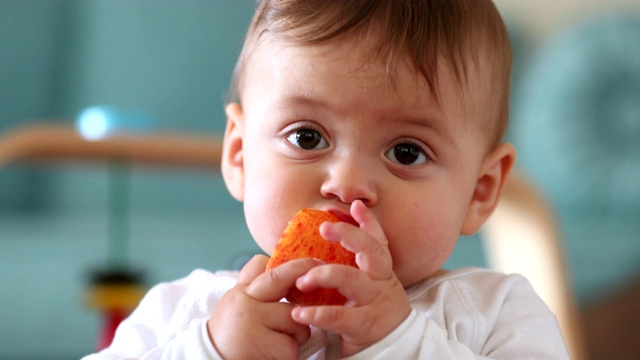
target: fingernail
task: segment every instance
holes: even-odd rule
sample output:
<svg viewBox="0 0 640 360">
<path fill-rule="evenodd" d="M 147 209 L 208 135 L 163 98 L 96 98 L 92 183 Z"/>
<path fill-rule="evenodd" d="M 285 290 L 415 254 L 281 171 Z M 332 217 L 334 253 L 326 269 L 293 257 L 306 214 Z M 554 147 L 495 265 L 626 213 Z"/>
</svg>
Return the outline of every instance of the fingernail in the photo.
<svg viewBox="0 0 640 360">
<path fill-rule="evenodd" d="M 298 306 L 292 309 L 292 316 L 295 320 L 304 322 L 305 321 L 309 319 L 307 319 L 308 315 L 308 312 L 302 307 Z"/>
<path fill-rule="evenodd" d="M 308 278 L 305 274 L 297 279 L 296 280 L 296 287 L 300 288 L 299 287 L 304 285 L 304 283 L 308 281 Z"/>
</svg>

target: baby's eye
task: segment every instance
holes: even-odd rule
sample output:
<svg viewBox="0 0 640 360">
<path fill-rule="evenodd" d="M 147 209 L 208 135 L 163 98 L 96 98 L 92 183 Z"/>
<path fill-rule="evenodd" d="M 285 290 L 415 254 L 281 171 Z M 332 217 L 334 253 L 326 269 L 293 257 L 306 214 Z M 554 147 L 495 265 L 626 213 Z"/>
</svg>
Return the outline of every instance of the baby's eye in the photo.
<svg viewBox="0 0 640 360">
<path fill-rule="evenodd" d="M 301 148 L 306 150 L 323 149 L 327 147 L 328 145 L 326 141 L 323 137 L 318 131 L 310 129 L 299 129 L 294 131 L 287 136 L 287 140 L 293 145 Z"/>
<path fill-rule="evenodd" d="M 426 163 L 428 160 L 427 156 L 424 153 L 418 146 L 408 143 L 401 143 L 396 145 L 390 149 L 384 155 L 391 160 L 399 163 L 405 165 L 418 165 Z"/>
</svg>

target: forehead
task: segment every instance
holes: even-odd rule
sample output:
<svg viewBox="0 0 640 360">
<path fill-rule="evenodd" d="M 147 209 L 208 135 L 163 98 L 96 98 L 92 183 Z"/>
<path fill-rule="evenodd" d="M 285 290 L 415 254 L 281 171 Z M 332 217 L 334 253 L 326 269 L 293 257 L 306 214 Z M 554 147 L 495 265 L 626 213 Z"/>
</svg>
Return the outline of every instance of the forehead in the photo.
<svg viewBox="0 0 640 360">
<path fill-rule="evenodd" d="M 292 119 L 313 121 L 315 117 L 337 119 L 348 119 L 382 129 L 401 124 L 410 124 L 422 126 L 440 135 L 440 140 L 456 149 L 467 147 L 477 149 L 476 144 L 482 144 L 484 137 L 476 124 L 475 109 L 471 108 L 452 72 L 443 69 L 439 75 L 441 79 L 439 100 L 434 97 L 425 79 L 408 61 L 401 63 L 390 74 L 384 62 L 374 58 L 360 44 L 348 43 L 324 43 L 320 45 L 302 46 L 280 41 L 270 41 L 262 44 L 248 69 L 247 85 L 243 92 L 242 105 L 249 124 L 256 121 L 276 127 L 277 118 L 285 114 Z M 397 128 L 393 131 L 405 129 L 405 136 L 412 136 L 413 126 Z M 357 123 L 349 121 L 334 122 L 335 126 L 353 126 Z M 258 132 L 262 126 L 252 128 Z"/>
<path fill-rule="evenodd" d="M 450 66 L 443 61 L 439 62 L 437 74 L 439 81 L 437 97 L 433 94 L 426 80 L 408 56 L 397 56 L 393 66 L 389 66 L 386 60 L 376 54 L 375 45 L 354 37 L 344 37 L 313 45 L 301 45 L 265 36 L 256 46 L 246 69 L 245 85 L 240 94 L 243 103 L 248 100 L 247 96 L 251 93 L 261 94 L 270 93 L 277 89 L 299 97 L 309 97 L 321 89 L 342 93 L 344 102 L 363 95 L 370 103 L 394 103 L 398 106 L 425 112 L 442 112 L 453 117 L 468 117 L 459 112 L 474 113 L 478 110 L 471 108 L 478 102 L 471 98 L 480 92 L 476 89 L 481 85 L 478 78 L 472 75 L 463 83 L 458 81 Z"/>
</svg>

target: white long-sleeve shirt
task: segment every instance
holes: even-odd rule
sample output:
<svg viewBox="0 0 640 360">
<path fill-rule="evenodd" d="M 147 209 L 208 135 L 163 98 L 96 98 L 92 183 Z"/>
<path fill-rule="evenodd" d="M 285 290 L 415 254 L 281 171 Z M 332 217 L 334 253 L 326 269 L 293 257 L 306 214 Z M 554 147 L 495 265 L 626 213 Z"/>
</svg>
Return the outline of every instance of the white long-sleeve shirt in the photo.
<svg viewBox="0 0 640 360">
<path fill-rule="evenodd" d="M 476 359 L 480 358 L 501 359 L 568 359 L 568 355 L 555 317 L 534 291 L 528 281 L 519 275 L 505 275 L 479 268 L 463 268 L 422 282 L 406 290 L 413 309 L 407 319 L 385 338 L 348 359 Z M 195 270 L 187 277 L 168 283 L 159 284 L 151 289 L 134 312 L 118 328 L 112 345 L 100 353 L 87 356 L 82 360 L 133 359 L 221 359 L 209 339 L 206 323 L 221 296 L 236 284 L 237 272 L 222 271 L 214 273 L 203 270 Z M 311 339 L 300 349 L 300 359 L 334 359 L 339 357 L 340 337 L 313 327 Z"/>
</svg>

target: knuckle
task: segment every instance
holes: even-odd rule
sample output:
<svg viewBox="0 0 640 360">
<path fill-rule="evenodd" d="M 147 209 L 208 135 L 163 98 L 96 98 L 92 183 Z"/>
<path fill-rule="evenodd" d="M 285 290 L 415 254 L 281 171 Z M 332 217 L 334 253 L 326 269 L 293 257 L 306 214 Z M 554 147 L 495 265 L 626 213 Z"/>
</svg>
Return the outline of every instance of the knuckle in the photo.
<svg viewBox="0 0 640 360">
<path fill-rule="evenodd" d="M 273 283 L 279 283 L 282 279 L 281 269 L 276 268 L 266 272 L 266 275 L 268 282 Z"/>
<path fill-rule="evenodd" d="M 325 314 L 324 315 L 328 323 L 331 324 L 337 325 L 342 323 L 344 318 L 345 318 L 345 314 L 342 308 L 338 307 L 333 307 L 335 308 L 328 308 Z"/>
<path fill-rule="evenodd" d="M 386 258 L 389 253 L 388 244 L 383 244 L 379 242 L 375 242 L 373 246 L 372 247 L 371 251 L 374 256 L 380 258 Z"/>
<path fill-rule="evenodd" d="M 350 267 L 345 267 L 347 271 L 346 270 L 345 279 L 347 284 L 356 284 L 360 282 L 361 277 L 362 273 L 361 270 Z"/>
</svg>

